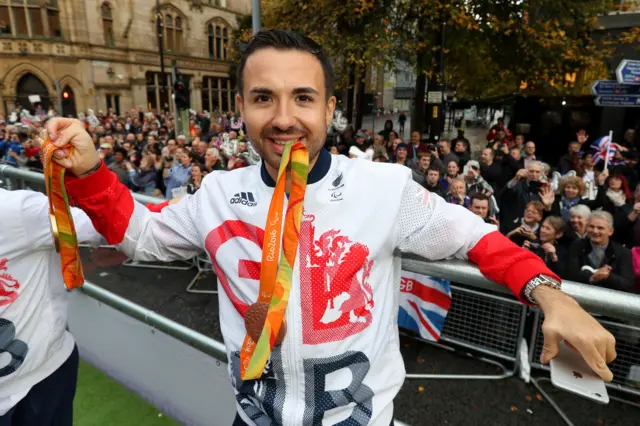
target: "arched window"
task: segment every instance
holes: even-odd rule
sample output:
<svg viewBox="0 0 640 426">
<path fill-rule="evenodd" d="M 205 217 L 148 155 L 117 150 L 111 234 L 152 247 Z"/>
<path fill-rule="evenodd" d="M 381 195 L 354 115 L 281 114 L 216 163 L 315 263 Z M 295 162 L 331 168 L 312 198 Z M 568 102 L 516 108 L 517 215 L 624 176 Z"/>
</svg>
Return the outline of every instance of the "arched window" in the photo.
<svg viewBox="0 0 640 426">
<path fill-rule="evenodd" d="M 183 18 L 176 13 L 176 11 L 166 10 L 163 11 L 164 45 L 166 50 L 170 53 L 175 53 L 182 52 L 184 47 L 183 38 Z"/>
<path fill-rule="evenodd" d="M 103 27 L 103 32 L 106 46 L 115 47 L 115 38 L 113 26 L 113 19 L 112 10 L 110 6 L 107 2 L 104 2 L 101 7 L 101 12 Z"/>
<path fill-rule="evenodd" d="M 0 35 L 5 36 L 41 38 L 51 37 L 56 38 L 62 37 L 59 15 L 58 0 L 52 0 L 45 2 L 37 0 L 2 0 L 0 3 Z"/>
<path fill-rule="evenodd" d="M 224 22 L 218 21 L 208 24 L 209 53 L 210 59 L 227 60 L 228 58 L 228 50 L 230 39 L 230 29 Z"/>
<path fill-rule="evenodd" d="M 33 74 L 27 73 L 19 79 L 16 88 L 16 94 L 17 102 L 24 107 L 31 110 L 32 109 L 32 105 L 29 99 L 29 95 L 38 95 L 40 98 L 40 103 L 46 111 L 51 104 L 48 91 L 46 85 L 37 77 Z"/>
</svg>

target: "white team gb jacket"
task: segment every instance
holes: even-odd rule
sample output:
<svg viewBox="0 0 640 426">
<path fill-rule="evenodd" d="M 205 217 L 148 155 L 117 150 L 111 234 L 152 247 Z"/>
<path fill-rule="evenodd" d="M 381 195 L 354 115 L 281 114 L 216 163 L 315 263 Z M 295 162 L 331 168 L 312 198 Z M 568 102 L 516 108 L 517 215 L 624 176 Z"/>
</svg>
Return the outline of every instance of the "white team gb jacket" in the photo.
<svg viewBox="0 0 640 426">
<path fill-rule="evenodd" d="M 22 399 L 32 387 L 57 370 L 68 358 L 73 351 L 74 343 L 73 337 L 66 331 L 67 319 L 67 292 L 63 281 L 60 257 L 55 251 L 50 227 L 48 198 L 43 194 L 30 191 L 7 191 L 0 188 L 0 273 L 0 415 L 4 414 Z M 86 214 L 78 209 L 71 209 L 79 241 L 98 244 L 103 239 L 95 230 Z"/>
<path fill-rule="evenodd" d="M 324 149 L 309 176 L 299 242 L 286 317 L 287 333 L 282 345 L 275 347 L 261 379 L 244 382 L 239 377 L 239 353 L 245 334 L 243 314 L 257 299 L 265 221 L 275 185 L 262 164 L 227 172 L 215 172 L 207 176 L 198 192 L 156 214 L 134 202 L 128 192 L 104 166 L 89 177 L 68 182 L 67 187 L 76 204 L 88 213 L 98 231 L 128 255 L 142 261 L 188 259 L 204 251 L 210 256 L 218 278 L 220 321 L 229 360 L 229 375 L 235 388 L 238 413 L 247 424 L 319 425 L 336 423 L 389 426 L 393 415 L 393 400 L 403 383 L 405 372 L 400 352 L 397 324 L 400 262 L 393 252 L 398 249 L 432 259 L 473 258 L 496 281 L 507 282 L 515 293 L 538 272 L 547 272 L 540 260 L 516 247 L 477 216 L 430 193 L 411 179 L 411 169 L 396 165 L 376 163 L 330 155 Z M 480 246 L 475 253 L 468 253 L 475 246 Z"/>
</svg>

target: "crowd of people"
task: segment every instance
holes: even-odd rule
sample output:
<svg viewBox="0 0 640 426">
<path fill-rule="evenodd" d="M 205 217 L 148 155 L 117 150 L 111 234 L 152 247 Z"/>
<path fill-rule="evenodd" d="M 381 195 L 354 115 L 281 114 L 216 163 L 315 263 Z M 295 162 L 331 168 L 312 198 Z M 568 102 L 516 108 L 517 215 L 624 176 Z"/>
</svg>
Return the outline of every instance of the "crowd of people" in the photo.
<svg viewBox="0 0 640 426">
<path fill-rule="evenodd" d="M 326 147 L 332 154 L 398 164 L 410 168 L 415 181 L 447 201 L 467 208 L 498 228 L 515 243 L 536 253 L 560 277 L 630 292 L 640 292 L 634 269 L 634 257 L 640 274 L 640 185 L 638 181 L 638 143 L 635 132 L 630 129 L 616 145 L 605 169 L 605 159 L 591 150 L 592 140 L 584 129 L 578 130 L 575 140 L 569 141 L 566 154 L 558 159 L 539 159 L 536 154 L 536 143 L 519 134 L 514 136 L 500 118 L 488 133 L 486 147 L 480 152 L 472 152 L 470 142 L 459 128 L 457 138 L 430 143 L 418 132 L 411 132 L 405 140 L 404 129 L 396 131 L 392 120 L 386 122 L 383 130 L 376 134 L 366 128 L 356 131 L 349 125 L 337 140 L 329 137 Z M 258 163 L 260 158 L 247 139 L 243 121 L 232 112 L 224 114 L 191 113 L 186 135 L 177 134 L 175 120 L 170 113 L 156 114 L 139 110 L 126 111 L 123 116 L 117 116 L 111 108 L 106 114 L 90 111 L 81 117 L 101 157 L 122 183 L 134 191 L 168 199 L 197 191 L 205 175 L 216 170 L 230 170 Z M 17 167 L 40 168 L 39 148 L 31 144 L 31 137 L 55 111 L 49 111 L 47 115 L 30 115 L 19 108 L 7 121 L 0 116 L 0 161 Z"/>
<path fill-rule="evenodd" d="M 488 132 L 486 146 L 479 152 L 472 153 L 470 141 L 464 136 L 464 130 L 459 129 L 457 137 L 451 140 L 441 139 L 435 144 L 424 140 L 419 132 L 412 132 L 406 141 L 394 130 L 392 121 L 387 121 L 383 130 L 376 135 L 360 129 L 350 141 L 350 132 L 340 143 L 328 146 L 332 153 L 403 165 L 411 169 L 414 180 L 430 191 L 443 197 L 447 202 L 464 206 L 498 228 L 515 243 L 533 252 L 543 259 L 549 268 L 563 278 L 628 292 L 640 292 L 640 192 L 638 160 L 639 141 L 634 130 L 628 130 L 621 141 L 610 144 L 610 159 L 600 152 L 600 147 L 592 150 L 593 141 L 584 129 L 578 129 L 575 140 L 568 142 L 566 154 L 556 159 L 541 159 L 536 154 L 536 144 L 521 134 L 512 135 L 501 118 Z"/>
</svg>

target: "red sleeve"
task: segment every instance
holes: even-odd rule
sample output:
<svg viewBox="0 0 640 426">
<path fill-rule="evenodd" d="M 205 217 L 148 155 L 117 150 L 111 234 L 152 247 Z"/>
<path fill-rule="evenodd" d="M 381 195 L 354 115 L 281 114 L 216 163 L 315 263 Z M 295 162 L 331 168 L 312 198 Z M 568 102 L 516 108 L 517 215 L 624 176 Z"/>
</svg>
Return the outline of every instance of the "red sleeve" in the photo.
<svg viewBox="0 0 640 426">
<path fill-rule="evenodd" d="M 523 291 L 525 286 L 531 279 L 540 274 L 544 274 L 555 278 L 560 282 L 560 278 L 549 269 L 540 258 L 531 252 L 518 246 L 499 232 L 495 231 L 484 236 L 468 253 L 469 259 L 478 265 L 481 272 L 489 279 L 507 287 L 518 297 L 520 301 L 526 304 L 531 304 L 524 296 Z"/>
<path fill-rule="evenodd" d="M 95 229 L 111 244 L 117 244 L 122 242 L 132 214 L 134 209 L 134 200 L 128 188 L 120 182 L 116 175 L 108 169 L 103 162 L 99 170 L 84 178 L 79 178 L 69 175 L 65 176 L 65 184 L 71 203 L 80 208 L 89 216 Z"/>
<path fill-rule="evenodd" d="M 151 203 L 147 203 L 146 207 L 151 211 L 157 213 L 162 211 L 162 209 L 169 205 L 170 201 L 171 200 L 167 200 L 163 202 L 158 204 Z"/>
</svg>

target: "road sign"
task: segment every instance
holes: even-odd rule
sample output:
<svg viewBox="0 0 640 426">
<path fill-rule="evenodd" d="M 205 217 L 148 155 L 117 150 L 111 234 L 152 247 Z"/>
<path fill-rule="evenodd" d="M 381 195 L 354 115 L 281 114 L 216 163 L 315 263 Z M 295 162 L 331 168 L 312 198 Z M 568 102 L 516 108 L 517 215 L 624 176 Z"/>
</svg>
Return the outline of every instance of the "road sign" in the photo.
<svg viewBox="0 0 640 426">
<path fill-rule="evenodd" d="M 640 85 L 621 84 L 616 81 L 612 80 L 598 80 L 600 81 L 595 81 L 591 87 L 591 90 L 594 95 L 640 95 Z"/>
<path fill-rule="evenodd" d="M 636 60 L 630 60 L 624 59 L 619 65 L 616 70 L 616 75 L 618 83 L 640 85 L 640 61 Z"/>
<path fill-rule="evenodd" d="M 427 99 L 429 104 L 438 104 L 442 103 L 443 99 L 443 92 L 439 91 L 429 91 L 427 95 Z"/>
<path fill-rule="evenodd" d="M 596 97 L 595 103 L 597 106 L 616 107 L 640 107 L 640 94 L 635 96 L 600 96 Z"/>
</svg>

